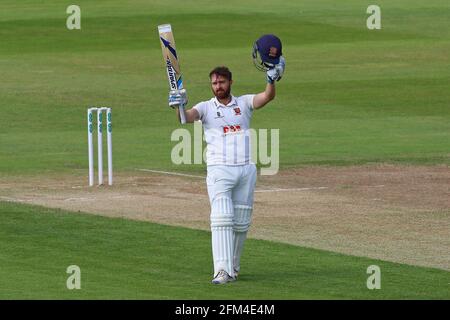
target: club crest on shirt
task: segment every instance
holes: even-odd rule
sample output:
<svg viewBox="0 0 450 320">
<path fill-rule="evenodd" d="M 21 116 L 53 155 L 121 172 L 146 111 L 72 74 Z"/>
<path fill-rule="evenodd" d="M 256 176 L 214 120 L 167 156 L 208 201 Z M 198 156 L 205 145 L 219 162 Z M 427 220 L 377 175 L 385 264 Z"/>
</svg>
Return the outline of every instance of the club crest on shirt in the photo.
<svg viewBox="0 0 450 320">
<path fill-rule="evenodd" d="M 216 115 L 215 119 L 219 118 L 223 118 L 223 114 L 222 116 L 221 114 L 218 110 L 216 113 Z"/>
<path fill-rule="evenodd" d="M 241 115 L 241 111 L 239 107 L 237 107 L 233 109 L 235 111 L 235 115 Z"/>
</svg>

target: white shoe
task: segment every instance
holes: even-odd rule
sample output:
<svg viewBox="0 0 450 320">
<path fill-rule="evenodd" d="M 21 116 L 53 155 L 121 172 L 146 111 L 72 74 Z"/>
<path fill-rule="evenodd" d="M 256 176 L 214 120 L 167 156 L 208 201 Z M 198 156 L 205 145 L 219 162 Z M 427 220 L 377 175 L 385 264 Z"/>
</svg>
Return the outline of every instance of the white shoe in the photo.
<svg viewBox="0 0 450 320">
<path fill-rule="evenodd" d="M 222 270 L 220 271 L 219 271 L 217 275 L 212 281 L 213 284 L 224 284 L 235 280 L 235 278 L 231 277 L 226 271 Z"/>
</svg>

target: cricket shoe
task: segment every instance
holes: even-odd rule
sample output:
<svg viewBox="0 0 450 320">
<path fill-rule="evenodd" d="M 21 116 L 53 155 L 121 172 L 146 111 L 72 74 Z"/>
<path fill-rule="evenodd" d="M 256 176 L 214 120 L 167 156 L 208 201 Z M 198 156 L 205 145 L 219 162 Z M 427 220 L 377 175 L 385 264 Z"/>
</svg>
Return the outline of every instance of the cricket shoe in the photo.
<svg viewBox="0 0 450 320">
<path fill-rule="evenodd" d="M 231 281 L 237 280 L 235 278 L 230 276 L 226 271 L 222 270 L 220 271 L 219 271 L 216 277 L 212 280 L 212 284 L 224 284 L 228 282 L 233 282 Z"/>
</svg>

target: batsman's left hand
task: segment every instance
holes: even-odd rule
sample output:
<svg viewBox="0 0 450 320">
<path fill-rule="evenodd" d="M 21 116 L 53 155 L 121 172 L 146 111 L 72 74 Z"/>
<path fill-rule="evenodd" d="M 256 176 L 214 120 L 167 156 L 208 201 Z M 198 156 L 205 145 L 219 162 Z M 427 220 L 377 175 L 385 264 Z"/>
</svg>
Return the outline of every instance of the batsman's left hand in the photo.
<svg viewBox="0 0 450 320">
<path fill-rule="evenodd" d="M 279 63 L 273 68 L 269 70 L 266 72 L 267 78 L 267 82 L 272 84 L 276 81 L 279 81 L 282 77 L 284 73 L 285 67 L 285 58 L 282 56 L 281 55 Z"/>
</svg>

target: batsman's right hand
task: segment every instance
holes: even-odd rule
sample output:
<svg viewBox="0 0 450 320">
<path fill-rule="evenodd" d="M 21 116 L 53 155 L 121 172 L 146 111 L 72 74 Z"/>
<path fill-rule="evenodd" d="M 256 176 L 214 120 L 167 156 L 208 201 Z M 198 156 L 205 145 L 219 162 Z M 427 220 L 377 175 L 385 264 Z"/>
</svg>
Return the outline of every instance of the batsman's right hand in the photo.
<svg viewBox="0 0 450 320">
<path fill-rule="evenodd" d="M 170 90 L 169 93 L 169 100 L 168 98 L 169 107 L 174 108 L 180 106 L 178 105 L 182 105 L 185 106 L 187 103 L 188 102 L 186 90 L 184 89 L 180 89 L 182 90 Z"/>
</svg>

